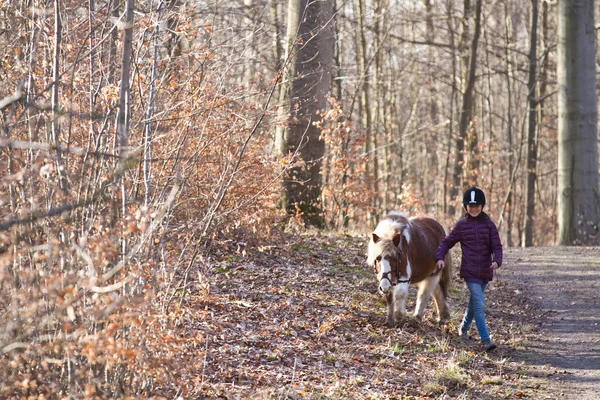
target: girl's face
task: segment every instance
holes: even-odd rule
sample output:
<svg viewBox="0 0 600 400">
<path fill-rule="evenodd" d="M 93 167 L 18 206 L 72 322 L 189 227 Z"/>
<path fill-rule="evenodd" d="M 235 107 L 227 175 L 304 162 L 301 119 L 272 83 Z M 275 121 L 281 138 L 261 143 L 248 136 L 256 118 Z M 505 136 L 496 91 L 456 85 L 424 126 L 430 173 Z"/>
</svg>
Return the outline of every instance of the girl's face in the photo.
<svg viewBox="0 0 600 400">
<path fill-rule="evenodd" d="M 470 216 L 474 218 L 476 218 L 482 211 L 483 206 L 479 204 L 477 205 L 467 205 L 467 211 Z"/>
</svg>

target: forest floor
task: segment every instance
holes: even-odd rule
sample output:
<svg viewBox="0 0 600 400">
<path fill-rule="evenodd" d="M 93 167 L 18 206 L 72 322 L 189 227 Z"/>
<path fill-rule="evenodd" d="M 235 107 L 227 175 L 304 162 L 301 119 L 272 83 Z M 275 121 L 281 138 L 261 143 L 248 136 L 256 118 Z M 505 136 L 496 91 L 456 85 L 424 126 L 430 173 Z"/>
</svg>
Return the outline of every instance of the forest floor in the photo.
<svg viewBox="0 0 600 400">
<path fill-rule="evenodd" d="M 394 329 L 385 326 L 386 306 L 376 291 L 376 280 L 372 271 L 365 266 L 366 237 L 312 233 L 300 235 L 282 235 L 277 245 L 261 247 L 229 242 L 225 253 L 223 242 L 205 259 L 204 273 L 210 282 L 208 291 L 187 295 L 182 305 L 189 310 L 179 328 L 181 336 L 193 336 L 200 344 L 181 357 L 188 360 L 176 374 L 184 377 L 194 376 L 181 391 L 187 398 L 318 399 L 575 399 L 582 400 L 594 398 L 600 375 L 599 309 L 597 293 L 600 281 L 600 248 L 561 248 L 505 249 L 505 263 L 487 291 L 488 325 L 498 349 L 488 355 L 476 344 L 467 346 L 455 334 L 468 298 L 456 267 L 450 302 L 452 318 L 448 325 L 440 328 L 435 322 L 430 304 L 422 324 L 409 323 Z M 411 290 L 410 311 L 414 305 L 415 290 Z M 459 248 L 453 256 L 459 266 Z M 472 326 L 471 335 L 477 337 L 476 329 Z"/>
</svg>

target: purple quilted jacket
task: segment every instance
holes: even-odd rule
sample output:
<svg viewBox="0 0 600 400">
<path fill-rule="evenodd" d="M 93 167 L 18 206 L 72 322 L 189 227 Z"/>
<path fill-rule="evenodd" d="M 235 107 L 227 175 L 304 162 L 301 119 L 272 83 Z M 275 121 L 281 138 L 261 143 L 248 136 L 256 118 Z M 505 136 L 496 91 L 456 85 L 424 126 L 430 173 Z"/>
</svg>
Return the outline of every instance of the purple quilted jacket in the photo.
<svg viewBox="0 0 600 400">
<path fill-rule="evenodd" d="M 444 238 L 438 247 L 436 253 L 436 260 L 443 260 L 450 249 L 458 242 L 461 244 L 462 254 L 460 274 L 460 278 L 474 278 L 490 280 L 493 278 L 493 271 L 490 267 L 493 260 L 501 267 L 503 254 L 502 247 L 497 228 L 493 221 L 483 212 L 479 217 L 473 218 L 466 213 L 466 218 L 460 219 L 449 234 Z"/>
</svg>

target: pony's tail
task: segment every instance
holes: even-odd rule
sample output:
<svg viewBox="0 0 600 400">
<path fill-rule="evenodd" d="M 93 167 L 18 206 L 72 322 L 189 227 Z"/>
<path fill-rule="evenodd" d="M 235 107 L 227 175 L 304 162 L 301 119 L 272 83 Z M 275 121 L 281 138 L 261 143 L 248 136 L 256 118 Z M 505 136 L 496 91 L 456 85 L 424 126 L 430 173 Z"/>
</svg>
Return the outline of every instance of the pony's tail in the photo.
<svg viewBox="0 0 600 400">
<path fill-rule="evenodd" d="M 449 295 L 449 292 L 452 280 L 452 274 L 453 264 L 452 257 L 449 251 L 446 256 L 444 261 L 445 265 L 441 272 L 441 276 L 439 284 L 442 291 L 445 299 L 447 299 Z"/>
</svg>

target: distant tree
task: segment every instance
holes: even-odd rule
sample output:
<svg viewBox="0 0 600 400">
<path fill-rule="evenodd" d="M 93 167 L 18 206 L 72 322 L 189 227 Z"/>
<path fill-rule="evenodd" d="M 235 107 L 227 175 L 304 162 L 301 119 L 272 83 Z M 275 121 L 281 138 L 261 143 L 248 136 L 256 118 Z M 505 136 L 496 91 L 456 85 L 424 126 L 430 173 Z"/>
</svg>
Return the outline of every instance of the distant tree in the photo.
<svg viewBox="0 0 600 400">
<path fill-rule="evenodd" d="M 119 92 L 118 109 L 116 121 L 117 141 L 120 169 L 128 156 L 129 138 L 129 131 L 131 115 L 130 88 L 130 76 L 131 66 L 134 10 L 135 4 L 135 0 L 126 0 L 125 11 L 125 24 L 123 46 L 120 87 Z M 125 182 L 121 179 L 121 212 L 124 216 L 127 212 L 127 192 Z M 126 254 L 127 248 L 127 241 L 123 239 L 123 253 Z"/>
<path fill-rule="evenodd" d="M 287 145 L 288 134 L 287 123 L 288 116 L 290 109 L 289 105 L 291 88 L 295 71 L 297 48 L 298 30 L 301 14 L 301 8 L 300 0 L 288 0 L 287 9 L 287 21 L 285 39 L 285 45 L 283 59 L 277 57 L 278 66 L 281 67 L 278 71 L 281 75 L 281 84 L 279 88 L 278 99 L 280 105 L 278 109 L 278 117 L 285 122 L 276 126 L 274 149 L 275 154 L 282 155 L 286 155 L 288 150 Z M 276 39 L 275 50 L 278 57 L 281 51 L 277 46 L 278 41 Z M 282 203 L 287 207 L 287 200 L 284 192 Z M 274 18 L 276 18 L 276 10 L 273 10 Z"/>
<path fill-rule="evenodd" d="M 598 147 L 596 81 L 594 7 L 594 0 L 559 0 L 558 5 L 558 59 L 557 64 L 558 104 L 558 245 L 599 244 L 600 206 L 598 165 Z"/>
<path fill-rule="evenodd" d="M 529 105 L 528 116 L 528 130 L 526 156 L 527 175 L 525 197 L 525 205 L 526 209 L 524 225 L 521 242 L 522 247 L 529 247 L 533 245 L 533 229 L 535 214 L 535 194 L 537 155 L 536 120 L 537 112 L 536 86 L 537 62 L 537 54 L 538 6 L 538 0 L 531 0 L 532 6 L 530 36 L 529 69 L 528 88 L 528 101 Z"/>
<path fill-rule="evenodd" d="M 477 0 L 475 5 L 474 26 L 474 32 L 470 44 L 470 50 L 467 64 L 465 61 L 462 86 L 462 105 L 459 122 L 459 133 L 458 131 L 456 158 L 454 166 L 453 185 L 450 194 L 450 201 L 449 214 L 453 215 L 455 212 L 454 200 L 458 195 L 461 184 L 461 176 L 465 176 L 465 165 L 464 160 L 465 140 L 472 123 L 474 102 L 474 94 L 476 78 L 475 74 L 477 66 L 477 52 L 481 28 L 481 22 L 482 0 Z M 465 17 L 462 46 L 466 48 L 468 27 L 467 20 L 470 13 L 470 0 L 464 0 Z"/>
</svg>

